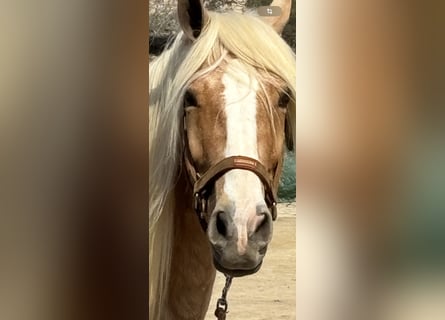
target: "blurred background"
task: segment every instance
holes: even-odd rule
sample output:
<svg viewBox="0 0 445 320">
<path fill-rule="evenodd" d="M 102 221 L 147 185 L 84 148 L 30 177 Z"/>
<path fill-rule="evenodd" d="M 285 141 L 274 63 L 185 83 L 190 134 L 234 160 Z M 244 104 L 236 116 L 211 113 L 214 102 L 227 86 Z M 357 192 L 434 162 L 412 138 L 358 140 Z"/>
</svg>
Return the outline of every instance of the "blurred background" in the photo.
<svg viewBox="0 0 445 320">
<path fill-rule="evenodd" d="M 297 1 L 296 51 L 297 55 L 297 129 L 296 157 L 297 161 L 297 306 L 297 318 L 324 319 L 443 319 L 445 314 L 441 301 L 445 299 L 445 229 L 444 194 L 445 188 L 444 141 L 444 42 L 439 30 L 444 30 L 445 6 L 437 1 L 333 1 Z"/>
<path fill-rule="evenodd" d="M 20 1 L 4 0 L 0 5 L 0 176 L 0 319 L 20 320 L 83 319 L 146 319 L 148 295 L 148 246 L 147 161 L 148 113 L 147 109 L 148 65 L 148 6 L 145 2 L 99 1 L 66 1 L 62 0 Z"/>
</svg>

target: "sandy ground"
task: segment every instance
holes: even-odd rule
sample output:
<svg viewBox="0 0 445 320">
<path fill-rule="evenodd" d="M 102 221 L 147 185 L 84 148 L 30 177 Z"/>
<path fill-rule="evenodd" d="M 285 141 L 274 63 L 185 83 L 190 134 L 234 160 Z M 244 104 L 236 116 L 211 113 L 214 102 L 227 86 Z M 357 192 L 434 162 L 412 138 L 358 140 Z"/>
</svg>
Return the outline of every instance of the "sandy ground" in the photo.
<svg viewBox="0 0 445 320">
<path fill-rule="evenodd" d="M 229 313 L 227 315 L 227 320 L 248 320 L 295 319 L 295 209 L 295 203 L 284 203 L 278 205 L 278 217 L 274 224 L 274 235 L 263 263 L 262 267 L 256 274 L 240 278 L 233 279 L 232 285 L 228 294 Z M 214 287 L 213 293 L 206 319 L 206 320 L 215 320 L 214 312 L 217 300 L 220 296 L 225 282 L 224 276 L 218 272 Z"/>
</svg>

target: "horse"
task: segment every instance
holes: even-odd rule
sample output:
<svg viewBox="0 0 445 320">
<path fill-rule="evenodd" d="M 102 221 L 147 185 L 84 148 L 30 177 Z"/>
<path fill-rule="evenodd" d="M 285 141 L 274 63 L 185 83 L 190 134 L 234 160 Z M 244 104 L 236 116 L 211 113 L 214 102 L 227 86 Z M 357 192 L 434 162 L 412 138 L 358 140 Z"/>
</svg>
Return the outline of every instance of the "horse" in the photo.
<svg viewBox="0 0 445 320">
<path fill-rule="evenodd" d="M 281 15 L 264 18 L 252 11 L 219 13 L 206 10 L 200 0 L 178 0 L 178 19 L 181 29 L 162 54 L 149 64 L 149 319 L 204 319 L 210 301 L 216 270 L 231 276 L 244 276 L 255 273 L 260 269 L 269 244 L 272 238 L 273 220 L 276 216 L 276 195 L 285 146 L 292 149 L 295 138 L 295 54 L 281 37 L 281 33 L 290 16 L 291 0 L 276 0 L 270 5 L 281 7 Z"/>
</svg>

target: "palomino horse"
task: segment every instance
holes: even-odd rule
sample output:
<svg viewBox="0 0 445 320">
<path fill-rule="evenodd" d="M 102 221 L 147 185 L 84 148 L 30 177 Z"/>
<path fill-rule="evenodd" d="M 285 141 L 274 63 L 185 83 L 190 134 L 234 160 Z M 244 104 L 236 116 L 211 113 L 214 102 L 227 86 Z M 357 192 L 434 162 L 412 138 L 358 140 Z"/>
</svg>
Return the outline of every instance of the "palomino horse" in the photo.
<svg viewBox="0 0 445 320">
<path fill-rule="evenodd" d="M 279 35 L 289 18 L 291 1 L 277 1 L 271 4 L 282 8 L 281 16 L 264 19 L 253 13 L 219 13 L 207 12 L 200 1 L 180 0 L 178 4 L 178 17 L 182 29 L 168 49 L 150 65 L 149 87 L 150 101 L 150 164 L 149 198 L 150 202 L 149 268 L 150 282 L 150 319 L 204 319 L 210 300 L 216 269 L 231 276 L 241 276 L 258 272 L 272 236 L 272 221 L 276 216 L 275 197 L 283 159 L 284 143 L 292 146 L 295 129 L 295 55 Z"/>
</svg>

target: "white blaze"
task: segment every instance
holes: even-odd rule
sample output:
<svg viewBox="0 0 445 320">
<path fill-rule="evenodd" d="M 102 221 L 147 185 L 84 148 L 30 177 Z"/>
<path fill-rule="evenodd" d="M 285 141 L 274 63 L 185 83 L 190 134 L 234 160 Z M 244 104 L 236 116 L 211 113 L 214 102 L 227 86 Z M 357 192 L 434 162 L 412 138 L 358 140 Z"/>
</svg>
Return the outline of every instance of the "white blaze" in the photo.
<svg viewBox="0 0 445 320">
<path fill-rule="evenodd" d="M 227 140 L 226 139 L 225 157 L 241 155 L 253 158 L 259 160 L 257 145 L 257 100 L 256 96 L 259 85 L 256 79 L 250 78 L 245 68 L 237 60 L 233 60 L 228 66 L 228 71 L 223 75 L 222 82 L 224 86 L 224 90 Z M 246 230 L 248 225 L 254 227 L 256 223 L 248 223 L 249 219 L 256 219 L 256 206 L 264 204 L 263 187 L 261 181 L 255 174 L 249 171 L 234 169 L 225 174 L 224 191 L 230 201 L 233 201 L 235 208 L 234 221 L 237 227 L 238 235 L 238 250 L 242 255 L 247 245 L 247 234 L 255 230 Z"/>
</svg>

